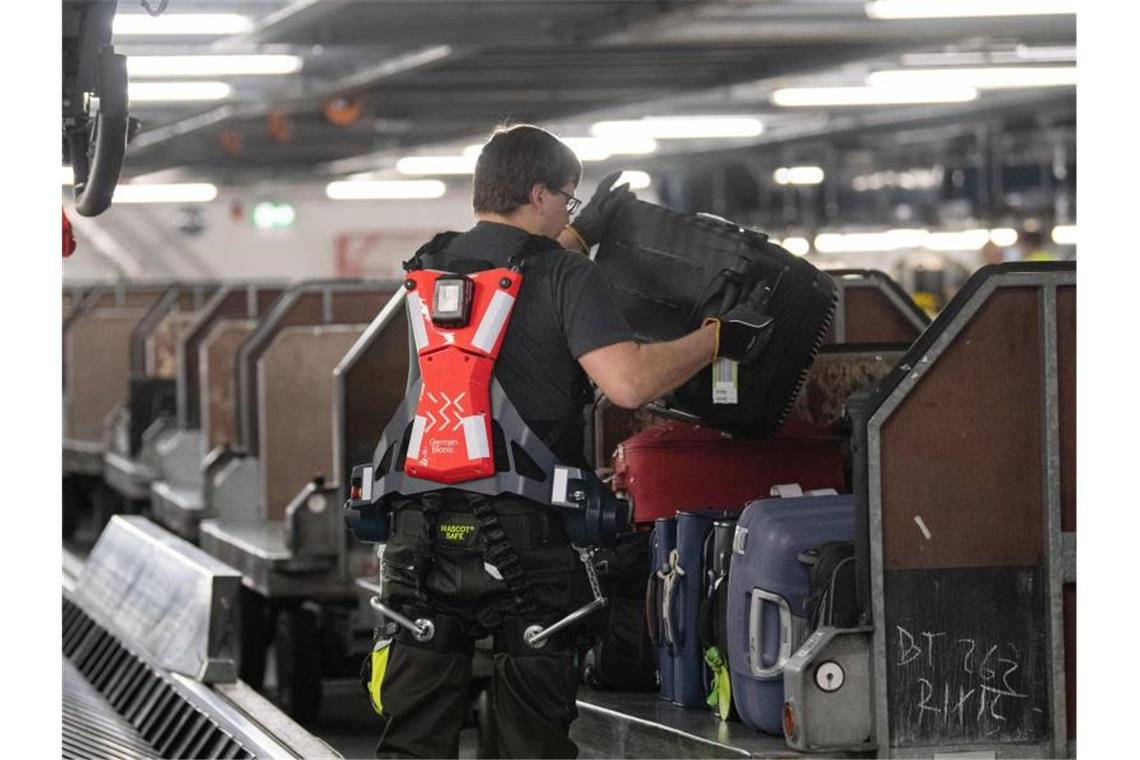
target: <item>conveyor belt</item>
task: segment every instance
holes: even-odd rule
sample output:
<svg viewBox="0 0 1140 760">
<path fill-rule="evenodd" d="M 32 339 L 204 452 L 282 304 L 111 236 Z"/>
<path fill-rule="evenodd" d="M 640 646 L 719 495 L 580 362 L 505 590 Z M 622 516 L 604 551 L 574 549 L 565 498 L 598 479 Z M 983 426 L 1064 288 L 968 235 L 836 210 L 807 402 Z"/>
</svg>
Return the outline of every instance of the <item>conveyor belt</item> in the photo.
<svg viewBox="0 0 1140 760">
<path fill-rule="evenodd" d="M 158 756 L 157 751 L 141 737 L 137 730 L 117 712 L 99 692 L 88 682 L 74 665 L 65 658 L 63 662 L 63 693 L 62 697 L 63 741 L 62 758 L 104 758 L 115 760 L 122 758 L 149 758 Z"/>
<path fill-rule="evenodd" d="M 88 696 L 98 697 L 104 710 L 84 713 L 64 713 L 65 738 L 69 730 L 78 737 L 90 737 L 108 714 L 117 715 L 122 723 L 134 733 L 127 733 L 145 748 L 141 755 L 127 754 L 121 756 L 220 758 L 246 758 L 253 754 L 210 716 L 182 697 L 169 679 L 122 645 L 119 641 L 65 595 L 63 601 L 63 658 L 76 679 L 86 684 Z M 101 757 L 108 756 L 80 744 L 75 757 Z"/>
</svg>

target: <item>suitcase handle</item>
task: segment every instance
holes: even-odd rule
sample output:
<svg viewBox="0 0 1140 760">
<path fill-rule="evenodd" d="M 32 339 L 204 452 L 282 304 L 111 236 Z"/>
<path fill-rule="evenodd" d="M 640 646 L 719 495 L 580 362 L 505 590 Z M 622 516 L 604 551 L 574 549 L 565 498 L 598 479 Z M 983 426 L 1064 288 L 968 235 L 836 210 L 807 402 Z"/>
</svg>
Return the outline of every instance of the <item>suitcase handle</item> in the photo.
<svg viewBox="0 0 1140 760">
<path fill-rule="evenodd" d="M 779 595 L 755 587 L 751 593 L 749 613 L 749 628 L 748 632 L 749 646 L 749 664 L 751 675 L 756 678 L 770 678 L 779 674 L 792 653 L 793 627 L 791 609 L 786 599 Z M 763 662 L 763 639 L 762 612 L 765 601 L 777 605 L 779 621 L 779 649 L 775 663 L 765 666 Z"/>
<path fill-rule="evenodd" d="M 676 648 L 678 644 L 673 621 L 673 608 L 674 590 L 676 583 L 680 576 L 685 574 L 678 562 L 678 551 L 674 549 L 669 552 L 669 567 L 668 572 L 662 575 L 663 583 L 662 617 L 664 638 L 667 646 L 671 649 Z"/>
</svg>

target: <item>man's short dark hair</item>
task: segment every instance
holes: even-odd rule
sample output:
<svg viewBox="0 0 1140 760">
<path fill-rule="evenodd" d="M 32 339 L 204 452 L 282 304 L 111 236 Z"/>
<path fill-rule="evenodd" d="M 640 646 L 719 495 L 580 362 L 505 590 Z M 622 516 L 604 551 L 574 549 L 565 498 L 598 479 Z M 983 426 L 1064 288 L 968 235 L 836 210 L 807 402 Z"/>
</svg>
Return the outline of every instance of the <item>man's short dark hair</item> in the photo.
<svg viewBox="0 0 1140 760">
<path fill-rule="evenodd" d="M 577 184 L 581 177 L 582 169 L 580 161 L 569 147 L 548 131 L 532 125 L 522 124 L 496 129 L 491 138 L 483 147 L 476 164 L 473 183 L 473 204 L 475 212 L 507 214 L 528 202 L 531 189 L 536 183 L 555 189 L 560 189 L 568 183 Z"/>
</svg>

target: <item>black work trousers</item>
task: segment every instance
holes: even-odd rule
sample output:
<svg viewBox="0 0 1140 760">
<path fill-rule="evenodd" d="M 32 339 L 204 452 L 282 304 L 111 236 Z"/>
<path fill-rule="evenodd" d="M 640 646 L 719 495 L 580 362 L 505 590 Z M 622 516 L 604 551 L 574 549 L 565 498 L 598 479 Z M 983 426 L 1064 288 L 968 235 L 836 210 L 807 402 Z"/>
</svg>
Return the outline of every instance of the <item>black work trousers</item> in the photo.
<svg viewBox="0 0 1140 760">
<path fill-rule="evenodd" d="M 377 757 L 457 757 L 460 730 L 470 709 L 473 642 L 488 633 L 493 634 L 495 651 L 490 695 L 499 757 L 576 758 L 577 748 L 567 735 L 576 716 L 577 662 L 573 631 L 553 637 L 539 650 L 523 644 L 522 633 L 531 624 L 548 625 L 589 599 L 589 588 L 582 565 L 564 534 L 559 516 L 547 507 L 511 497 L 494 499 L 495 511 L 523 567 L 535 610 L 524 615 L 496 569 L 487 565 L 481 526 L 462 503 L 449 503 L 438 515 L 426 517 L 413 502 L 394 512 L 393 531 L 383 554 L 383 596 L 386 603 L 410 617 L 432 619 L 437 633 L 430 642 L 420 643 L 401 630 L 392 640 L 381 685 L 383 726 Z M 431 561 L 418 586 L 414 567 L 417 549 L 422 553 L 430 534 Z"/>
</svg>

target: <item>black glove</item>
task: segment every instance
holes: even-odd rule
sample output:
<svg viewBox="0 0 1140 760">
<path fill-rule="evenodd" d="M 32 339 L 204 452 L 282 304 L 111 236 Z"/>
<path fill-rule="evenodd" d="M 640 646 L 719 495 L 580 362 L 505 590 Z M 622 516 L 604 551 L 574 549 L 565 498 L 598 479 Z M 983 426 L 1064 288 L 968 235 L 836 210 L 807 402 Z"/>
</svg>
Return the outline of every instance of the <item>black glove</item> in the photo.
<svg viewBox="0 0 1140 760">
<path fill-rule="evenodd" d="M 636 197 L 629 188 L 628 183 L 624 183 L 616 188 L 612 187 L 622 173 L 618 170 L 603 178 L 590 200 L 584 206 L 570 225 L 577 234 L 588 247 L 597 244 L 604 236 L 610 223 L 621 206 Z"/>
<path fill-rule="evenodd" d="M 747 364 L 755 362 L 767 347 L 774 327 L 774 319 L 767 314 L 766 304 L 771 292 L 766 282 L 762 280 L 745 299 L 720 317 L 706 319 L 705 323 L 715 320 L 718 324 L 718 337 L 715 358 L 728 358 Z"/>
</svg>

